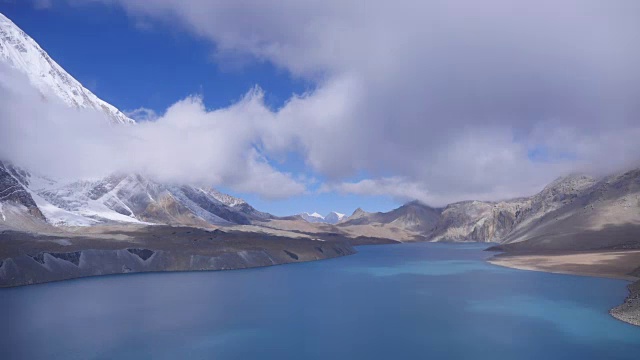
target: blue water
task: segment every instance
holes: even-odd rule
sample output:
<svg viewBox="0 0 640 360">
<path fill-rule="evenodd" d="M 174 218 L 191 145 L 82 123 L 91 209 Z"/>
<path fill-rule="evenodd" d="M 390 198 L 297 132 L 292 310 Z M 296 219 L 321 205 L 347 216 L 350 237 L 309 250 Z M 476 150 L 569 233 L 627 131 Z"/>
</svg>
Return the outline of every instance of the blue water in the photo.
<svg viewBox="0 0 640 360">
<path fill-rule="evenodd" d="M 488 255 L 480 245 L 411 244 L 360 247 L 357 255 L 325 261 L 236 271 L 146 274 L 89 278 L 57 283 L 0 290 L 0 359 L 249 359 L 253 358 L 312 359 L 633 359 L 640 359 L 640 328 L 617 321 L 606 312 L 626 297 L 626 282 L 622 281 L 512 270 L 491 265 L 483 261 Z"/>
</svg>

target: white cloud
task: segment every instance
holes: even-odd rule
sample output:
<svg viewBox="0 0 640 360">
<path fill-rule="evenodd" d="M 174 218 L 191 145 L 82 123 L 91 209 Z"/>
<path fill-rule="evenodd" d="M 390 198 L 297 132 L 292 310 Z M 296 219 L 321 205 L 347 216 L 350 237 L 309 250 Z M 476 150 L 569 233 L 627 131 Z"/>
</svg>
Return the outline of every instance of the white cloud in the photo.
<svg viewBox="0 0 640 360">
<path fill-rule="evenodd" d="M 125 111 L 124 110 L 124 114 L 128 117 L 138 122 L 154 121 L 158 119 L 158 114 L 154 110 L 142 107 L 138 108 L 133 110 Z"/>
<path fill-rule="evenodd" d="M 592 0 L 543 1 L 475 0 L 368 2 L 349 0 L 272 1 L 86 0 L 121 5 L 131 16 L 180 26 L 210 41 L 219 61 L 244 55 L 271 63 L 316 83 L 315 92 L 293 97 L 277 113 L 266 109 L 255 95 L 228 108 L 208 112 L 189 99 L 174 105 L 159 122 L 182 131 L 182 126 L 195 126 L 188 118 L 216 119 L 210 133 L 189 132 L 182 141 L 204 142 L 204 133 L 220 144 L 208 144 L 206 154 L 233 154 L 220 160 L 208 155 L 171 163 L 183 172 L 208 164 L 222 173 L 251 174 L 251 169 L 270 164 L 261 157 L 278 158 L 293 150 L 303 157 L 310 169 L 344 192 L 382 192 L 393 196 L 425 199 L 435 204 L 468 198 L 500 198 L 531 193 L 559 175 L 581 170 L 603 173 L 639 164 L 640 144 L 636 139 L 640 129 L 640 47 L 636 46 L 640 25 L 640 4 L 634 0 L 607 2 Z M 187 145 L 174 150 L 167 145 L 156 150 L 154 167 L 164 155 L 186 159 L 191 152 Z M 530 160 L 529 151 L 543 147 L 551 154 L 567 154 L 544 162 Z M 347 181 L 362 173 L 372 174 L 370 180 L 353 184 Z M 248 167 L 241 171 L 218 170 L 236 166 L 236 160 Z M 243 177 L 227 176 L 223 180 L 241 184 Z M 263 155 L 254 160 L 253 150 Z"/>
<path fill-rule="evenodd" d="M 110 126 L 101 113 L 91 110 L 71 109 L 51 95 L 38 93 L 24 76 L 0 63 L 0 158 L 11 160 L 20 165 L 47 175 L 72 179 L 104 176 L 114 172 L 127 172 L 140 173 L 165 182 L 204 184 L 216 186 L 223 185 L 239 191 L 255 193 L 267 198 L 281 198 L 305 192 L 305 185 L 295 180 L 291 174 L 278 171 L 267 162 L 254 145 L 260 143 L 261 121 L 272 116 L 264 105 L 261 91 L 253 90 L 237 103 L 226 109 L 207 111 L 199 97 L 191 97 L 176 103 L 167 110 L 165 115 L 152 122 L 143 122 L 133 126 Z"/>
<path fill-rule="evenodd" d="M 377 179 L 366 179 L 356 182 L 345 182 L 337 184 L 325 184 L 319 189 L 319 193 L 336 191 L 343 194 L 371 195 L 372 196 L 390 196 L 401 201 L 414 200 L 419 200 L 428 203 L 433 203 L 433 199 L 424 183 L 415 182 L 399 177 L 388 177 Z"/>
</svg>

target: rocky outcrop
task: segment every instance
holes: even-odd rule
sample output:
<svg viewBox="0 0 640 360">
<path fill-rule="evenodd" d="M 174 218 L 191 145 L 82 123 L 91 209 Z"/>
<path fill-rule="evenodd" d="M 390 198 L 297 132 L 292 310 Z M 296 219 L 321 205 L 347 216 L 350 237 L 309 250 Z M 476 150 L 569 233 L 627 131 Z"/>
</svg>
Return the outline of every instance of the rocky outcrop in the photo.
<svg viewBox="0 0 640 360">
<path fill-rule="evenodd" d="M 0 203 L 10 203 L 22 206 L 26 209 L 29 214 L 44 221 L 45 218 L 33 199 L 26 187 L 28 184 L 29 173 L 8 163 L 0 161 Z"/>
<path fill-rule="evenodd" d="M 518 225 L 515 229 L 500 240 L 502 244 L 496 249 L 503 251 L 553 251 L 562 250 L 635 249 L 640 248 L 640 170 L 633 170 L 620 174 L 610 176 L 563 197 L 557 201 L 556 205 L 532 219 Z"/>
<path fill-rule="evenodd" d="M 640 326 L 640 281 L 636 281 L 638 282 L 633 283 L 628 286 L 629 294 L 626 299 L 624 303 L 610 310 L 610 314 L 614 317 L 622 321 L 638 326 Z"/>
</svg>

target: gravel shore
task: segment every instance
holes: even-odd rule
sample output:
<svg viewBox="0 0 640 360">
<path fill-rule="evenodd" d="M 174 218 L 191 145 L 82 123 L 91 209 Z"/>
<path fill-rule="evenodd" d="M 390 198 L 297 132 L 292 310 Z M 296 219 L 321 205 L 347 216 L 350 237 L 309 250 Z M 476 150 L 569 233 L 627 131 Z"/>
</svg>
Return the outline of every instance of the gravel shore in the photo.
<svg viewBox="0 0 640 360">
<path fill-rule="evenodd" d="M 571 252 L 521 253 L 502 253 L 491 258 L 487 261 L 495 265 L 518 269 L 578 275 L 623 279 L 633 282 L 628 286 L 629 294 L 623 303 L 608 312 L 617 319 L 640 327 L 640 251 L 636 250 L 625 251 L 615 250 L 607 250 L 605 251 Z"/>
</svg>

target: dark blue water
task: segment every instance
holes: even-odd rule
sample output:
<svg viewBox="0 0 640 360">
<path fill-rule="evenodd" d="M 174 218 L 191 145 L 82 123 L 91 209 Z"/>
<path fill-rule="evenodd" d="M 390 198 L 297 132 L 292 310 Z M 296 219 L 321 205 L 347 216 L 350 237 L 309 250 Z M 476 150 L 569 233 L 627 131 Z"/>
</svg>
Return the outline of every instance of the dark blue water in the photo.
<svg viewBox="0 0 640 360">
<path fill-rule="evenodd" d="M 501 268 L 483 262 L 490 254 L 481 251 L 483 245 L 412 244 L 368 247 L 360 247 L 357 255 L 333 260 L 239 271 L 147 274 L 90 278 L 42 285 L 0 290 L 0 359 L 239 359 L 262 358 L 295 359 L 567 359 L 640 359 L 640 329 L 611 318 L 606 311 L 626 297 L 626 282 L 622 281 L 522 271 Z"/>
</svg>

